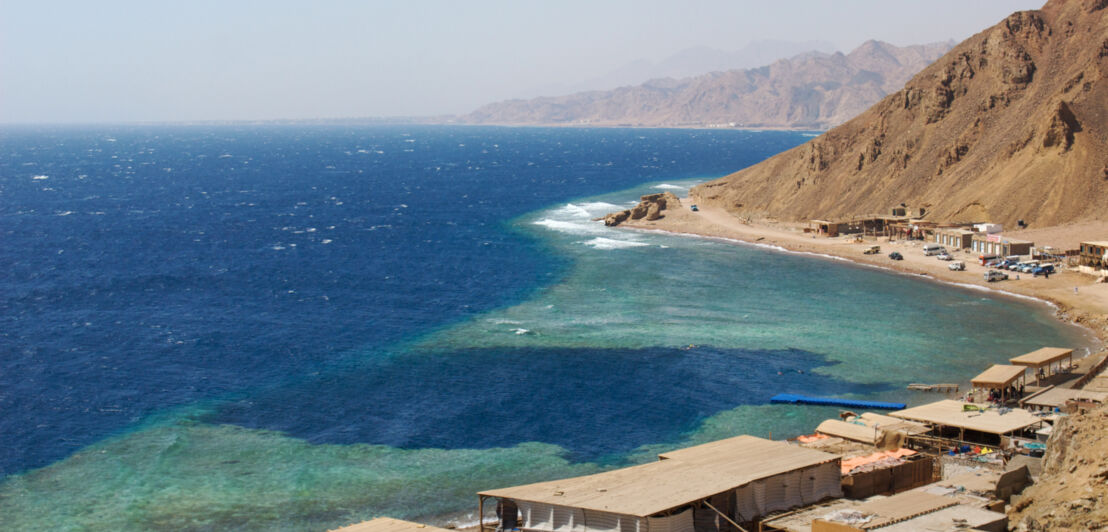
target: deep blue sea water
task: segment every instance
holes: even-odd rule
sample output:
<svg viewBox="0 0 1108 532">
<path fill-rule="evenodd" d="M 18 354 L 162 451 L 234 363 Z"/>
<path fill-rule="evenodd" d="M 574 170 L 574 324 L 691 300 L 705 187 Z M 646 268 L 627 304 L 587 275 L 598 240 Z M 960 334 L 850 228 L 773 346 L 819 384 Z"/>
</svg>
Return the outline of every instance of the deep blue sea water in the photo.
<svg viewBox="0 0 1108 532">
<path fill-rule="evenodd" d="M 0 131 L 0 474 L 0 529 L 69 526 L 115 529 L 212 527 L 318 529 L 377 515 L 444 520 L 468 512 L 474 490 L 586 472 L 648 458 L 654 449 L 743 433 L 790 435 L 807 430 L 828 411 L 768 406 L 768 396 L 783 391 L 903 399 L 907 381 L 962 380 L 973 371 L 1028 347 L 1081 342 L 1078 333 L 1055 322 L 1045 310 L 883 272 L 749 247 L 608 229 L 592 219 L 654 190 L 683 190 L 809 140 L 795 132 L 389 126 L 151 126 L 147 127 L 9 128 Z"/>
</svg>

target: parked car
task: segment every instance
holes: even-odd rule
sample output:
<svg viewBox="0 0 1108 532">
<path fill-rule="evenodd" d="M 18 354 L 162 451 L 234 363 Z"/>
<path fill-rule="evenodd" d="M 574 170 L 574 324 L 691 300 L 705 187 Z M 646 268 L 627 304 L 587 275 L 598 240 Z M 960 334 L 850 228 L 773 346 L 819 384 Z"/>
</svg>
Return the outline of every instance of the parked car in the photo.
<svg viewBox="0 0 1108 532">
<path fill-rule="evenodd" d="M 924 255 L 929 256 L 941 254 L 946 253 L 945 248 L 938 244 L 931 243 L 933 244 L 925 244 L 922 249 Z"/>
<path fill-rule="evenodd" d="M 871 254 L 879 254 L 880 252 L 880 246 L 871 246 L 865 250 L 864 249 L 863 253 L 868 255 Z"/>
<path fill-rule="evenodd" d="M 965 271 L 965 263 L 962 261 L 956 261 L 952 262 L 948 265 L 949 270 L 954 271 Z"/>
<path fill-rule="evenodd" d="M 690 210 L 693 212 L 698 212 L 698 210 L 699 210 L 697 205 L 694 204 L 690 206 Z"/>
<path fill-rule="evenodd" d="M 935 257 L 939 260 L 944 261 L 948 261 L 953 260 L 953 258 L 949 253 L 945 252 L 944 252 Z"/>
<path fill-rule="evenodd" d="M 1010 279 L 1009 278 L 1008 274 L 1002 271 L 996 270 L 990 270 L 984 274 L 984 279 L 986 282 L 990 282 L 1004 280 Z"/>
<path fill-rule="evenodd" d="M 1035 268 L 1031 273 L 1035 276 L 1042 275 L 1046 275 L 1055 273 L 1054 264 L 1044 264 Z"/>
<path fill-rule="evenodd" d="M 894 251 L 888 255 L 889 258 L 893 260 L 903 260 L 903 256 L 898 252 Z"/>
</svg>

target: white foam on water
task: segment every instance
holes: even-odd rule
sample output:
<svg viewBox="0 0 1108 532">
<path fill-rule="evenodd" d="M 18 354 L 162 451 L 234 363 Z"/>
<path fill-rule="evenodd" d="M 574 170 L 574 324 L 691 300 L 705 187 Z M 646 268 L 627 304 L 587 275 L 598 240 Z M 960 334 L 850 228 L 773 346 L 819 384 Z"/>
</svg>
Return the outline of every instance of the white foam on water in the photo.
<svg viewBox="0 0 1108 532">
<path fill-rule="evenodd" d="M 491 323 L 499 325 L 503 324 L 507 324 L 518 325 L 522 324 L 523 322 L 516 320 L 507 319 L 501 318 L 493 318 L 486 320 Z"/>
<path fill-rule="evenodd" d="M 587 202 L 580 204 L 580 207 L 592 215 L 592 213 L 605 214 L 615 211 L 622 210 L 627 207 L 607 202 Z M 634 205 L 633 201 L 630 205 Z"/>
<path fill-rule="evenodd" d="M 658 189 L 669 190 L 684 190 L 688 188 L 683 186 L 673 185 L 664 183 L 662 184 L 656 185 L 650 188 Z"/>
<path fill-rule="evenodd" d="M 555 231 L 571 234 L 579 235 L 596 234 L 604 232 L 605 228 L 602 222 L 592 222 L 592 221 L 578 222 L 545 218 L 534 222 L 534 225 L 542 226 Z"/>
<path fill-rule="evenodd" d="M 648 246 L 649 244 L 641 242 L 615 239 L 600 237 L 598 237 L 591 240 L 582 242 L 581 243 L 587 246 L 602 250 L 621 249 Z"/>
<path fill-rule="evenodd" d="M 551 214 L 554 215 L 559 215 L 577 217 L 590 217 L 590 212 L 581 206 L 571 203 L 564 206 L 554 210 Z"/>
<path fill-rule="evenodd" d="M 36 175 L 31 178 L 34 180 L 44 180 L 49 179 L 49 176 L 45 175 Z"/>
<path fill-rule="evenodd" d="M 516 328 L 511 330 L 517 335 L 523 335 L 531 333 L 531 331 L 527 329 L 523 328 Z"/>
<path fill-rule="evenodd" d="M 58 212 L 55 214 L 58 216 L 68 216 L 75 213 L 72 211 L 70 211 L 66 210 L 68 211 L 64 211 Z"/>
<path fill-rule="evenodd" d="M 329 244 L 333 242 L 333 240 L 331 239 L 324 239 L 320 242 L 323 244 Z"/>
</svg>

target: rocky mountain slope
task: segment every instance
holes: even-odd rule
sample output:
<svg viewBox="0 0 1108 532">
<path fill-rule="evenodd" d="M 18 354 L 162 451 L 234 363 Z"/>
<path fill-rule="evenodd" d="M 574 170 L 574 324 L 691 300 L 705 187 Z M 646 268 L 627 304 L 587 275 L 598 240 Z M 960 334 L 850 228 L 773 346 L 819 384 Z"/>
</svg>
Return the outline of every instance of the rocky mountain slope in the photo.
<svg viewBox="0 0 1108 532">
<path fill-rule="evenodd" d="M 1108 28 L 1108 0 L 1051 0 L 1041 10 L 1015 13 L 998 24 L 966 40 L 914 77 L 904 88 L 888 96 L 857 117 L 806 144 L 731 175 L 693 189 L 699 202 L 717 204 L 738 215 L 796 220 L 883 213 L 901 202 L 927 209 L 930 220 L 1013 222 L 1022 219 L 1036 228 L 1078 220 L 1108 220 Z"/>
<path fill-rule="evenodd" d="M 1108 422 L 1108 407 L 1101 407 L 1093 411 L 1064 419 L 1056 426 L 1043 461 L 1043 472 L 1038 482 L 1023 493 L 1022 497 L 1009 509 L 1010 529 L 1024 531 L 1101 530 L 1108 527 L 1108 441 L 1104 437 Z"/>
<path fill-rule="evenodd" d="M 589 91 L 566 96 L 504 101 L 484 106 L 457 120 L 464 123 L 533 125 L 570 124 L 654 126 L 682 126 L 732 123 L 746 127 L 774 127 L 824 129 L 843 122 L 870 106 L 888 93 L 899 90 L 906 80 L 950 49 L 951 43 L 898 47 L 882 42 L 868 41 L 847 55 L 811 53 L 781 60 L 762 68 L 717 72 L 678 80 L 667 78 L 608 91 Z"/>
</svg>

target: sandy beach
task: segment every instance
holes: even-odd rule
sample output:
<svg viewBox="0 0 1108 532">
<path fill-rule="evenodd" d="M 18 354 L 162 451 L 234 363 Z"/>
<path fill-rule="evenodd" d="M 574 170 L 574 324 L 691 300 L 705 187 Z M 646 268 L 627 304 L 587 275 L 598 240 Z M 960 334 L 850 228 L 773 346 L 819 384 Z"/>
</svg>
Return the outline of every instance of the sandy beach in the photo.
<svg viewBox="0 0 1108 532">
<path fill-rule="evenodd" d="M 830 238 L 803 233 L 804 224 L 761 220 L 756 221 L 740 219 L 720 208 L 700 205 L 698 213 L 691 211 L 688 205 L 696 203 L 696 198 L 683 198 L 680 209 L 666 209 L 662 218 L 653 221 L 629 220 L 619 226 L 636 230 L 662 231 L 693 236 L 726 239 L 845 259 L 853 262 L 927 277 L 934 280 L 972 288 L 986 289 L 1013 296 L 1029 297 L 1049 302 L 1056 306 L 1059 319 L 1084 326 L 1097 337 L 1101 350 L 1108 341 L 1108 283 L 1096 283 L 1094 277 L 1064 270 L 1047 278 L 1012 272 L 1008 281 L 985 282 L 983 275 L 988 269 L 978 264 L 976 252 L 960 250 L 953 253 L 954 260 L 965 262 L 965 271 L 951 271 L 948 267 L 950 262 L 937 260 L 935 256 L 925 256 L 922 251 L 923 241 L 890 240 L 885 237 L 865 237 L 859 244 L 853 235 Z M 1051 245 L 1063 249 L 1073 248 L 1081 240 L 1103 240 L 1108 234 L 1108 223 L 1097 222 L 1062 227 L 1037 229 L 1005 234 L 1018 238 L 1034 239 L 1037 245 Z M 882 250 L 877 254 L 863 254 L 865 250 L 876 244 Z M 904 260 L 892 260 L 887 256 L 894 251 L 900 252 Z"/>
</svg>

